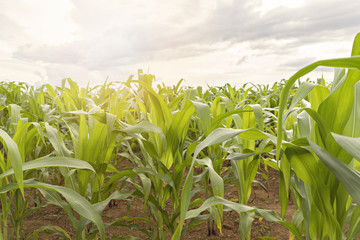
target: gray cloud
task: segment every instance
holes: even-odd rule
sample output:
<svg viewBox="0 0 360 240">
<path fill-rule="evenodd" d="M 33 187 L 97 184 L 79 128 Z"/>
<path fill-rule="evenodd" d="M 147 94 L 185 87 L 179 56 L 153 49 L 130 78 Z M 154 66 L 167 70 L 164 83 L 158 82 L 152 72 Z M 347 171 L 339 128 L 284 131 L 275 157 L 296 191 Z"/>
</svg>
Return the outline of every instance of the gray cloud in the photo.
<svg viewBox="0 0 360 240">
<path fill-rule="evenodd" d="M 287 55 L 299 46 L 315 43 L 331 41 L 337 41 L 352 38 L 358 30 L 358 20 L 360 16 L 360 1 L 349 1 L 341 5 L 338 1 L 314 2 L 295 9 L 280 7 L 262 15 L 253 11 L 256 4 L 249 0 L 241 4 L 237 1 L 217 2 L 217 7 L 210 11 L 197 1 L 184 1 L 175 7 L 167 1 L 159 1 L 151 7 L 145 6 L 138 2 L 138 9 L 126 10 L 127 4 L 121 5 L 116 1 L 112 0 L 107 5 L 94 1 L 73 1 L 75 7 L 70 15 L 79 26 L 78 37 L 77 41 L 55 46 L 43 44 L 22 44 L 13 54 L 13 58 L 40 61 L 44 63 L 75 65 L 91 71 L 107 70 L 121 66 L 152 61 L 169 61 L 181 58 L 195 57 L 222 50 L 238 43 L 248 43 L 252 56 L 256 56 L 268 54 Z M 282 65 L 283 68 L 296 68 L 312 58 L 299 58 Z M 13 34 L 21 34 L 21 29 L 17 28 Z M 247 58 L 238 59 L 237 64 L 244 62 Z M 163 12 L 167 8 L 172 10 Z M 55 70 L 51 69 L 53 76 Z M 3 16 L 0 15 L 0 23 Z"/>
<path fill-rule="evenodd" d="M 40 61 L 46 63 L 55 63 L 72 64 L 76 64 L 79 62 L 81 53 L 81 45 L 74 43 L 69 44 L 65 44 L 56 46 L 46 45 L 45 44 L 41 45 L 37 45 L 31 44 L 23 45 L 17 48 L 17 50 L 13 54 L 14 57 L 19 59 Z"/>
<path fill-rule="evenodd" d="M 236 65 L 240 65 L 245 62 L 246 62 L 246 61 L 248 57 L 249 56 L 243 56 L 243 57 L 239 59 L 236 63 Z"/>
<path fill-rule="evenodd" d="M 199 33 L 208 41 L 227 40 L 234 42 L 251 41 L 258 41 L 266 39 L 274 39 L 278 40 L 289 39 L 293 39 L 297 40 L 290 47 L 294 47 L 296 43 L 300 44 L 327 41 L 331 41 L 348 37 L 356 32 L 360 15 L 360 2 L 356 1 L 346 2 L 346 4 L 339 4 L 339 1 L 314 2 L 295 9 L 291 9 L 284 7 L 277 8 L 269 12 L 262 16 L 255 12 L 250 11 L 236 1 L 234 1 L 230 4 L 225 4 L 216 9 L 210 17 L 204 21 L 203 25 L 209 26 Z"/>
</svg>

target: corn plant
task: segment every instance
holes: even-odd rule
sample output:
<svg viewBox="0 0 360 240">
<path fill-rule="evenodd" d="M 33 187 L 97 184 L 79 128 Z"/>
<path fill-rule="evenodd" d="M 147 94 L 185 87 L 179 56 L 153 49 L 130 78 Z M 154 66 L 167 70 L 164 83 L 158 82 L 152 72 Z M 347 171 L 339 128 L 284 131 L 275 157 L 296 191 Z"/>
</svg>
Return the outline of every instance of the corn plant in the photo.
<svg viewBox="0 0 360 240">
<path fill-rule="evenodd" d="M 150 120 L 141 122 L 139 124 L 132 126 L 122 123 L 122 131 L 134 137 L 139 144 L 143 157 L 143 161 L 135 161 L 135 167 L 132 172 L 141 179 L 141 184 L 134 182 L 135 186 L 138 188 L 137 195 L 144 198 L 145 204 L 148 208 L 151 216 L 157 221 L 154 227 L 153 238 L 160 239 L 166 239 L 169 232 L 172 233 L 175 231 L 177 217 L 180 211 L 179 195 L 184 173 L 186 166 L 183 160 L 183 155 L 185 138 L 191 117 L 195 109 L 190 102 L 185 103 L 180 111 L 171 114 L 171 108 L 172 104 L 167 105 L 162 97 L 152 89 L 150 85 L 146 83 L 147 79 L 152 77 L 145 75 L 139 83 L 141 90 L 137 94 L 144 95 L 138 99 L 139 102 L 142 98 L 144 102 L 139 104 L 144 107 L 141 111 Z M 170 197 L 172 210 L 170 216 L 163 210 Z M 172 98 L 172 101 L 178 101 L 178 98 Z"/>
<path fill-rule="evenodd" d="M 2 210 L 0 218 L 0 239 L 23 239 L 23 222 L 28 214 L 50 204 L 61 207 L 67 214 L 76 231 L 76 239 L 88 239 L 105 238 L 105 228 L 111 226 L 123 226 L 136 229 L 146 234 L 149 239 L 181 239 L 188 230 L 207 223 L 209 235 L 219 230 L 221 236 L 224 211 L 236 211 L 239 215 L 240 239 L 250 239 L 252 221 L 257 217 L 281 224 L 290 231 L 290 239 L 355 239 L 360 233 L 360 187 L 359 183 L 360 105 L 360 34 L 355 39 L 351 57 L 318 61 L 301 69 L 287 81 L 282 80 L 271 85 L 256 85 L 248 82 L 237 89 L 229 84 L 220 87 L 194 88 L 181 87 L 182 80 L 170 87 L 163 84 L 156 84 L 154 76 L 139 71 L 137 80 L 131 76 L 123 83 L 105 81 L 102 85 L 82 88 L 70 78 L 64 79 L 58 88 L 48 84 L 37 88 L 24 83 L 0 83 L 0 199 Z M 281 212 L 280 216 L 269 210 L 247 206 L 254 182 L 261 163 L 279 171 Z M 102 211 L 114 200 L 126 199 L 130 208 L 132 200 L 141 199 L 144 205 L 144 215 L 132 217 L 126 216 L 104 223 L 101 218 Z M 334 78 L 330 85 L 321 77 L 315 82 L 298 79 L 319 66 L 336 67 Z M 50 231 L 69 239 L 71 235 L 59 226 L 43 226 L 26 237 L 37 239 L 41 231 Z M 290 194 L 295 202 L 296 210 L 291 223 L 285 220 Z M 234 183 L 238 191 L 237 202 L 225 199 L 225 190 Z M 41 202 L 36 200 L 37 207 L 29 207 L 30 197 L 34 194 L 41 195 Z M 122 161 L 128 161 L 129 167 L 121 169 Z M 32 189 L 25 195 L 25 188 Z"/>
<path fill-rule="evenodd" d="M 8 217 L 11 215 L 14 225 L 13 233 L 16 239 L 20 239 L 21 235 L 21 223 L 25 209 L 24 198 L 24 188 L 29 188 L 44 189 L 41 191 L 60 193 L 68 202 L 70 206 L 82 216 L 96 223 L 102 239 L 104 239 L 104 227 L 100 217 L 92 205 L 78 194 L 70 189 L 59 186 L 52 185 L 38 181 L 34 178 L 24 179 L 29 174 L 24 174 L 35 169 L 51 167 L 67 167 L 69 168 L 94 170 L 91 166 L 85 162 L 75 159 L 56 157 L 42 157 L 27 162 L 23 162 L 18 146 L 14 140 L 4 131 L 0 129 L 0 138 L 3 148 L 0 155 L 2 172 L 0 175 L 1 184 L 0 191 L 0 199 L 2 208 L 1 225 L 1 230 L 0 239 L 8 239 L 12 234 L 8 232 Z M 14 202 L 15 208 L 11 208 Z"/>
<path fill-rule="evenodd" d="M 264 213 L 269 211 L 257 210 L 253 208 L 243 207 L 244 205 L 227 201 L 220 197 L 216 196 L 205 201 L 199 209 L 195 211 L 188 209 L 190 205 L 192 197 L 191 191 L 194 181 L 199 177 L 194 174 L 194 167 L 195 161 L 201 164 L 207 164 L 210 172 L 210 179 L 213 184 L 212 188 L 223 188 L 221 177 L 211 168 L 211 164 L 205 159 L 196 159 L 204 148 L 224 142 L 229 140 L 236 136 L 239 136 L 246 139 L 260 139 L 267 138 L 267 135 L 255 128 L 245 129 L 238 129 L 218 128 L 213 131 L 202 141 L 196 146 L 192 159 L 191 166 L 185 181 L 181 196 L 181 203 L 180 222 L 177 227 L 172 239 L 180 239 L 183 233 L 183 224 L 186 219 L 197 216 L 204 210 L 214 207 L 214 205 L 221 204 L 231 208 L 241 214 L 257 212 L 261 216 L 265 217 Z M 279 216 L 272 215 L 273 219 L 266 216 L 267 219 L 281 223 L 291 231 L 294 235 L 299 237 L 300 235 L 294 224 L 281 220 Z M 236 158 L 232 159 L 236 161 Z"/>
<path fill-rule="evenodd" d="M 354 103 L 355 85 L 360 79 L 360 60 L 358 56 L 360 47 L 360 35 L 357 35 L 354 42 L 351 58 L 324 60 L 316 62 L 300 70 L 291 77 L 284 87 L 280 101 L 278 123 L 277 158 L 280 157 L 281 149 L 284 150 L 281 159 L 281 180 L 284 188 L 280 188 L 281 194 L 282 216 L 284 216 L 288 199 L 288 190 L 291 182 L 297 200 L 298 210 L 295 220 L 299 226 L 302 218 L 306 239 L 341 239 L 344 235 L 343 229 L 348 220 L 347 215 L 356 214 L 359 210 L 354 210 L 351 197 L 347 191 L 348 187 L 339 177 L 330 165 L 335 161 L 347 166 L 352 163 L 352 157 L 335 139 L 332 133 L 343 134 L 354 133 L 357 120 L 356 110 L 351 107 Z M 291 87 L 298 78 L 320 66 L 349 68 L 348 72 L 337 72 L 332 86 L 329 91 L 323 87 L 312 84 L 303 85 L 295 95 L 287 112 L 284 111 Z M 292 143 L 282 141 L 283 137 L 283 126 L 286 120 L 290 117 L 292 110 L 311 90 L 310 107 L 305 103 L 304 111 L 298 119 L 298 125 L 302 127 L 299 131 L 302 138 L 294 139 Z M 351 226 L 357 226 L 357 222 L 353 220 L 359 217 L 354 215 L 350 221 Z M 290 173 L 292 167 L 295 173 L 290 182 Z M 314 153 L 307 147 L 309 143 Z M 303 126 L 309 126 L 307 131 Z M 354 116 L 349 120 L 350 115 Z"/>
</svg>

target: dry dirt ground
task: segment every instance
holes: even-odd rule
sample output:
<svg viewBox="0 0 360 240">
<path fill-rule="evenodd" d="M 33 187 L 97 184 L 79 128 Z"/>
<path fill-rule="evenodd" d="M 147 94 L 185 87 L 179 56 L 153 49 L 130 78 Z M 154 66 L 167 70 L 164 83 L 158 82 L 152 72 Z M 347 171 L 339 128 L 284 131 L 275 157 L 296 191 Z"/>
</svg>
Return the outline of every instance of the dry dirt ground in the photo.
<svg viewBox="0 0 360 240">
<path fill-rule="evenodd" d="M 66 213 L 61 208 L 52 205 L 42 208 L 38 211 L 33 213 L 26 218 L 24 222 L 24 233 L 28 234 L 43 226 L 50 225 L 56 225 L 66 230 L 73 239 L 75 239 L 74 230 L 69 222 Z M 250 200 L 250 205 L 272 210 L 280 215 L 279 189 L 278 172 L 272 169 L 269 169 L 267 184 L 263 178 L 258 177 L 258 181 L 265 183 L 268 187 L 267 191 L 262 188 L 258 184 L 254 184 L 252 194 Z M 224 212 L 224 225 L 222 235 L 217 230 L 216 235 L 208 236 L 207 224 L 201 225 L 189 231 L 183 239 L 239 239 L 238 220 L 238 214 L 235 212 Z M 283 226 L 277 223 L 268 222 L 264 220 L 256 218 L 252 225 L 252 239 L 257 239 L 264 236 L 273 237 L 272 239 L 288 239 L 290 233 Z M 103 218 L 104 222 L 110 222 L 111 220 L 125 216 L 143 216 L 144 207 L 141 200 L 136 200 L 131 204 L 130 213 L 127 211 L 126 206 L 127 201 L 121 200 L 116 202 L 111 208 L 107 207 L 103 213 Z M 111 227 L 106 229 L 106 235 L 109 239 L 114 236 L 123 236 L 130 235 L 138 237 L 142 239 L 146 239 L 146 235 L 138 231 L 129 229 L 125 227 L 116 226 L 118 227 Z M 232 199 L 237 198 L 237 192 L 235 187 L 226 191 L 225 199 Z M 296 209 L 291 200 L 290 202 L 287 214 L 287 220 L 290 221 L 293 214 Z M 49 235 L 41 234 L 39 239 L 62 239 L 53 235 Z"/>
</svg>

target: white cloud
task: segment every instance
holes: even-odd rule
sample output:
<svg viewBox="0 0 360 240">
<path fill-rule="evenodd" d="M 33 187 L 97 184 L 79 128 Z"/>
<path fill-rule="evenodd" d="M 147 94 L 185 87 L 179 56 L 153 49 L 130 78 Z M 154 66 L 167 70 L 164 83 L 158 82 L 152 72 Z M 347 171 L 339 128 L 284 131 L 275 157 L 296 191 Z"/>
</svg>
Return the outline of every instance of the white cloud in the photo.
<svg viewBox="0 0 360 240">
<path fill-rule="evenodd" d="M 38 82 L 47 82 L 46 72 L 44 68 L 38 64 L 29 62 L 25 62 L 14 59 L 0 58 L 0 63 L 1 81 L 22 81 L 27 82 L 31 84 Z"/>
<path fill-rule="evenodd" d="M 340 0 L 331 0 L 326 2 L 305 0 L 301 1 L 279 1 L 259 0 L 255 1 L 215 0 L 186 0 L 177 2 L 164 0 L 142 1 L 138 0 L 130 1 L 111 0 L 104 2 L 93 0 L 58 0 L 54 1 L 36 0 L 30 2 L 23 0 L 16 0 L 9 3 L 0 3 L 0 30 L 7 34 L 0 36 L 0 53 L 9 61 L 16 64 L 23 73 L 6 75 L 2 71 L 0 78 L 7 79 L 11 76 L 15 80 L 24 80 L 25 73 L 29 74 L 35 79 L 45 79 L 52 82 L 60 81 L 64 77 L 71 77 L 77 81 L 85 83 L 89 80 L 102 81 L 109 75 L 111 80 L 127 79 L 129 74 L 136 72 L 137 68 L 149 69 L 158 79 L 175 83 L 181 78 L 189 79 L 186 83 L 190 85 L 225 82 L 239 83 L 244 81 L 263 82 L 275 81 L 289 76 L 299 67 L 315 59 L 347 56 L 350 51 L 352 39 L 358 30 L 358 19 L 360 11 L 360 2 L 352 1 L 344 3 Z M 22 71 L 29 68 L 34 68 L 34 71 Z"/>
<path fill-rule="evenodd" d="M 270 11 L 280 7 L 295 8 L 295 9 L 300 7 L 304 5 L 305 4 L 305 0 L 261 0 L 258 4 L 254 6 L 254 11 L 256 12 L 260 12 L 261 15 L 265 14 Z"/>
<path fill-rule="evenodd" d="M 0 2 L 0 8 L 3 14 L 11 21 L 12 21 L 21 28 L 23 35 L 27 35 L 29 40 L 33 43 L 49 43 L 56 44 L 74 40 L 73 33 L 77 28 L 68 15 L 73 6 L 70 0 L 53 0 L 55 1 L 41 0 L 28 1 L 26 0 L 15 0 L 10 2 L 6 1 Z M 20 39 L 21 35 L 16 37 Z"/>
</svg>

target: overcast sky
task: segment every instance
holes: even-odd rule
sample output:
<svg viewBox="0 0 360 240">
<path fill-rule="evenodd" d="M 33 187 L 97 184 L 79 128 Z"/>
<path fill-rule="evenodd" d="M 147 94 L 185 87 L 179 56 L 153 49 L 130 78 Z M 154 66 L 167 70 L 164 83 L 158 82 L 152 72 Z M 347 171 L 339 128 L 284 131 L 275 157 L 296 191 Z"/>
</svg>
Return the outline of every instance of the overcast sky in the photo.
<svg viewBox="0 0 360 240">
<path fill-rule="evenodd" d="M 107 77 L 112 81 L 124 81 L 132 74 L 136 74 L 138 69 L 154 74 L 158 82 L 174 85 L 180 78 L 185 78 L 185 85 L 222 85 L 227 82 L 239 86 L 246 82 L 263 83 L 270 83 L 288 78 L 300 68 L 317 60 L 331 58 L 349 56 L 354 36 L 360 31 L 360 1 L 330 0 L 325 1 L 315 0 L 181 0 L 108 0 L 104 1 L 94 0 L 0 0 L 0 81 L 23 81 L 31 83 L 47 82 L 57 85 L 64 77 L 70 77 L 82 85 L 89 81 L 93 84 L 102 84 Z M 332 69 L 321 68 L 309 76 L 315 79 L 323 74 L 327 80 L 331 81 Z"/>
</svg>

